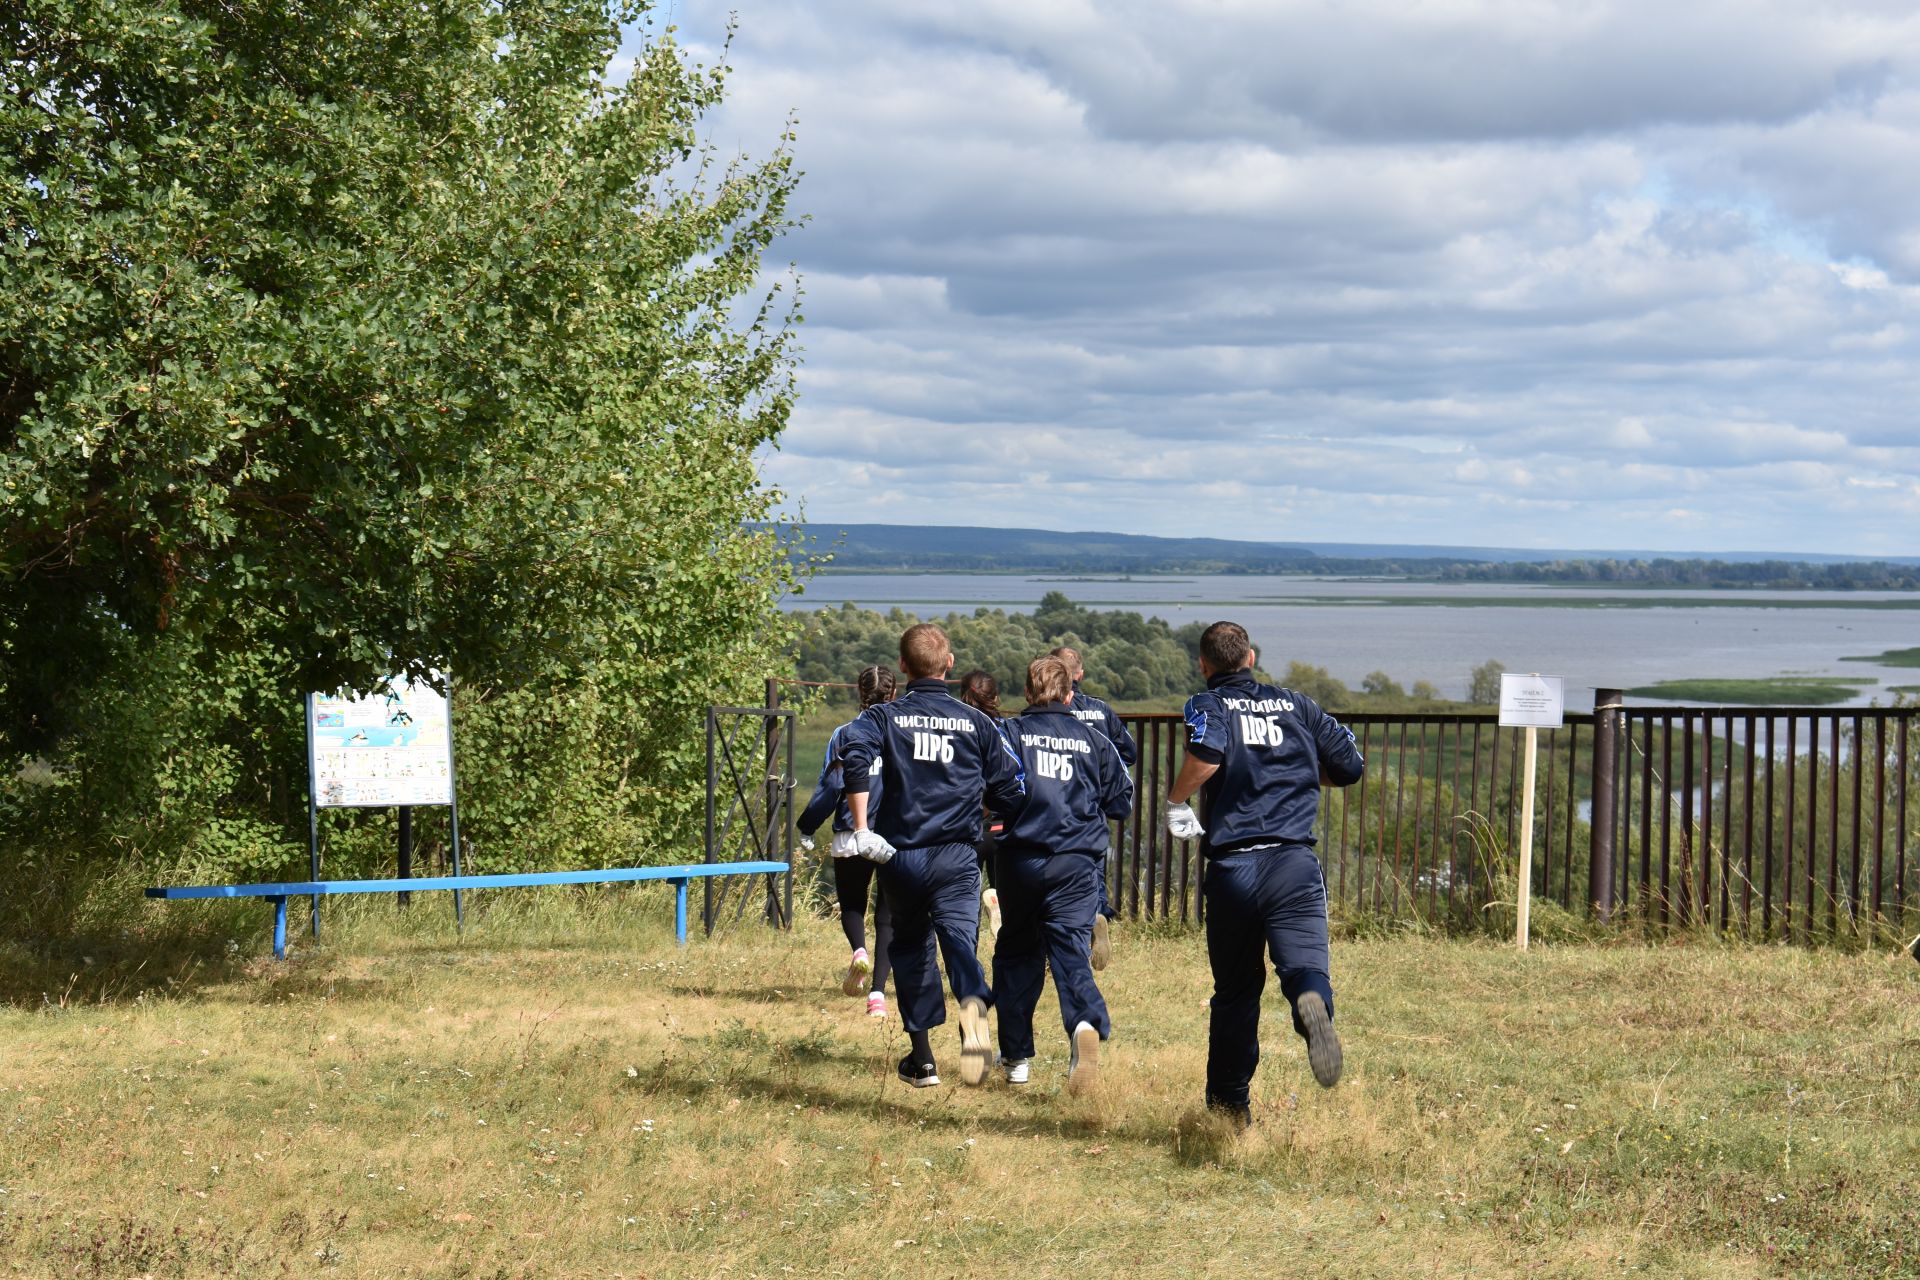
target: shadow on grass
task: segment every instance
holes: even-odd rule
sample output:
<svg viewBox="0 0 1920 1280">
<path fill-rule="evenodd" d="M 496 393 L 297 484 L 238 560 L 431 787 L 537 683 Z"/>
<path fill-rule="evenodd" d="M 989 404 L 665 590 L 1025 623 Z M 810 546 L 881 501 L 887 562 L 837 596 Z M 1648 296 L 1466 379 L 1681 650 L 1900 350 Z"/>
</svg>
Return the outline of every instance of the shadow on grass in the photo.
<svg viewBox="0 0 1920 1280">
<path fill-rule="evenodd" d="M 1120 1140 L 1163 1151 L 1172 1137 L 1166 1129 L 1110 1121 L 1097 1101 L 1061 1101 L 1050 1112 L 1044 1095 L 1026 1095 L 1023 1100 L 1035 1113 L 1025 1118 L 942 1105 L 944 1098 L 965 1087 L 952 1082 L 932 1091 L 916 1090 L 896 1080 L 890 1065 L 880 1075 L 870 1054 L 836 1052 L 825 1056 L 863 1069 L 842 1088 L 802 1079 L 803 1056 L 790 1055 L 783 1059 L 776 1050 L 774 1071 L 749 1071 L 730 1066 L 711 1078 L 687 1075 L 686 1064 L 669 1060 L 641 1072 L 635 1086 L 665 1095 L 725 1101 L 736 1097 L 843 1113 L 856 1113 L 906 1126 L 945 1130 L 961 1135 L 982 1130 L 1006 1136 L 1029 1137 L 1044 1133 L 1079 1139 Z"/>
<path fill-rule="evenodd" d="M 20 1009 L 69 1009 L 127 1004 L 154 997 L 177 997 L 232 980 L 244 972 L 252 959 L 237 949 L 225 930 L 170 930 L 158 936 L 128 930 L 0 938 L 0 1005 Z"/>
<path fill-rule="evenodd" d="M 849 1000 L 835 987 L 830 994 L 818 985 L 787 987 L 709 984 L 695 981 L 682 981 L 669 984 L 665 989 L 670 995 L 730 1000 L 753 1004 L 796 1004 L 815 1007 L 822 1003 Z"/>
</svg>

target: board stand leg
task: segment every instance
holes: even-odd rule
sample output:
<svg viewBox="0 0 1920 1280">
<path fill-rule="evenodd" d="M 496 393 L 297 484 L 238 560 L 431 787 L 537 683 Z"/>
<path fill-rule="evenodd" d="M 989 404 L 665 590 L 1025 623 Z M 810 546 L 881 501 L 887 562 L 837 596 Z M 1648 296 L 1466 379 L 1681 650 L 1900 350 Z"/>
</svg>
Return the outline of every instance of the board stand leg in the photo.
<svg viewBox="0 0 1920 1280">
<path fill-rule="evenodd" d="M 688 891 L 689 881 L 683 877 L 672 881 L 675 888 L 675 922 L 677 944 L 683 947 L 687 944 L 688 924 Z"/>
<path fill-rule="evenodd" d="M 286 896 L 276 896 L 270 899 L 274 908 L 273 949 L 275 960 L 285 961 L 286 940 L 288 913 L 287 900 Z"/>
<path fill-rule="evenodd" d="M 449 791 L 448 798 L 451 859 L 455 877 L 463 875 L 462 849 L 459 824 L 457 759 L 454 748 L 454 690 L 452 678 L 448 676 L 446 694 L 448 730 Z M 452 893 L 455 915 L 457 936 L 464 935 L 464 903 L 462 890 L 456 888 Z"/>
</svg>

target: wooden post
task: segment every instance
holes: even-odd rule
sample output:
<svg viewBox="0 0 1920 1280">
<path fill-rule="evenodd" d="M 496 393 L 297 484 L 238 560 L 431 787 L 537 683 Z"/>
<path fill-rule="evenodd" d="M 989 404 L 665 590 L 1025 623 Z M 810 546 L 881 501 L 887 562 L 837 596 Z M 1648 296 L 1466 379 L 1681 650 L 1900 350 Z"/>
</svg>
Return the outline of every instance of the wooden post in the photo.
<svg viewBox="0 0 1920 1280">
<path fill-rule="evenodd" d="M 1524 730 L 1524 752 L 1519 841 L 1520 853 L 1518 872 L 1516 938 L 1518 949 L 1524 951 L 1528 948 L 1534 815 L 1534 796 L 1537 759 L 1537 729 L 1529 724 Z"/>
</svg>

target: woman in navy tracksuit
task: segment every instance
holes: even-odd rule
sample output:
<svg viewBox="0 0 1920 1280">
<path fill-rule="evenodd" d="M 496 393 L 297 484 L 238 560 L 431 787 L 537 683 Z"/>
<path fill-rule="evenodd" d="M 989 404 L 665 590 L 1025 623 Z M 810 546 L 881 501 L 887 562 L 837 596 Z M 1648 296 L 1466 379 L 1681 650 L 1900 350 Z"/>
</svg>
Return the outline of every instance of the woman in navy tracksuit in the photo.
<svg viewBox="0 0 1920 1280">
<path fill-rule="evenodd" d="M 1080 722 L 1070 710 L 1071 682 L 1066 665 L 1050 655 L 1030 663 L 1027 681 L 1028 708 L 1008 723 L 1008 739 L 1022 758 L 1027 778 L 1027 804 L 1007 825 L 999 844 L 997 878 L 1005 921 L 994 952 L 993 986 L 1003 1064 L 1010 1084 L 1026 1084 L 1034 1048 L 1032 1020 L 1050 961 L 1071 1050 L 1067 1086 L 1070 1093 L 1086 1093 L 1096 1082 L 1098 1046 L 1111 1033 L 1108 1011 L 1094 978 L 1086 942 L 1099 903 L 1099 865 L 1111 839 L 1107 820 L 1126 817 L 1132 808 L 1133 785 L 1119 753 L 1105 734 Z"/>
<path fill-rule="evenodd" d="M 892 936 L 892 917 L 883 892 L 874 885 L 875 946 L 871 954 L 866 946 L 865 925 L 869 886 L 874 878 L 876 864 L 858 855 L 853 844 L 851 815 L 842 791 L 841 747 L 848 725 L 841 725 L 829 738 L 816 791 L 796 822 L 806 848 L 812 849 L 812 834 L 831 815 L 834 835 L 831 848 L 836 894 L 842 927 L 852 952 L 842 991 L 849 995 L 866 994 L 869 1015 L 883 1018 L 888 1010 L 884 990 L 890 971 L 888 952 Z M 861 670 L 856 682 L 862 710 L 892 700 L 897 686 L 893 672 L 877 665 Z M 877 798 L 881 788 L 879 760 L 875 760 L 869 793 Z"/>
</svg>

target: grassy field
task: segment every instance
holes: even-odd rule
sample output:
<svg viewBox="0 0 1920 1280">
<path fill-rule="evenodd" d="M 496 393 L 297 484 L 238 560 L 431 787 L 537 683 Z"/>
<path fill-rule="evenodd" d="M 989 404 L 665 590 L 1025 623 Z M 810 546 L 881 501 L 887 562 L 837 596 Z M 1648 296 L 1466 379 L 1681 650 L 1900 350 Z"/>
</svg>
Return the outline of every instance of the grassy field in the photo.
<svg viewBox="0 0 1920 1280">
<path fill-rule="evenodd" d="M 1920 968 L 1911 959 L 1713 945 L 1507 951 L 1487 945 L 1406 941 L 1338 944 L 1335 967 L 1349 1075 L 1332 1093 L 1313 1088 L 1302 1053 L 1272 1014 L 1251 1133 L 1237 1140 L 1197 1112 L 1208 984 L 1200 939 L 1125 929 L 1105 983 L 1117 1021 L 1100 1096 L 1070 1100 L 1051 995 L 1032 1087 L 911 1091 L 891 1078 L 905 1035 L 838 993 L 839 936 L 819 920 L 783 936 L 752 925 L 676 950 L 657 893 L 580 917 L 564 895 L 527 894 L 451 938 L 437 898 L 397 925 L 390 903 L 335 915 L 327 944 L 280 966 L 244 955 L 112 964 L 0 1010 L 0 1275 L 675 1276 L 1594 1276 L 1920 1276 Z M 257 928 L 266 913 L 232 911 L 219 927 Z M 935 1038 L 951 1072 L 951 1035 Z"/>
<path fill-rule="evenodd" d="M 1783 706 L 1815 706 L 1842 703 L 1857 697 L 1863 688 L 1877 683 L 1876 679 L 1809 676 L 1784 676 L 1758 679 L 1715 678 L 1677 679 L 1625 690 L 1629 696 L 1660 700 L 1668 699 L 1725 705 Z"/>
<path fill-rule="evenodd" d="M 1906 668 L 1920 667 L 1920 647 L 1887 650 L 1877 655 L 1861 655 L 1842 657 L 1842 661 L 1875 663 L 1886 666 Z"/>
</svg>

